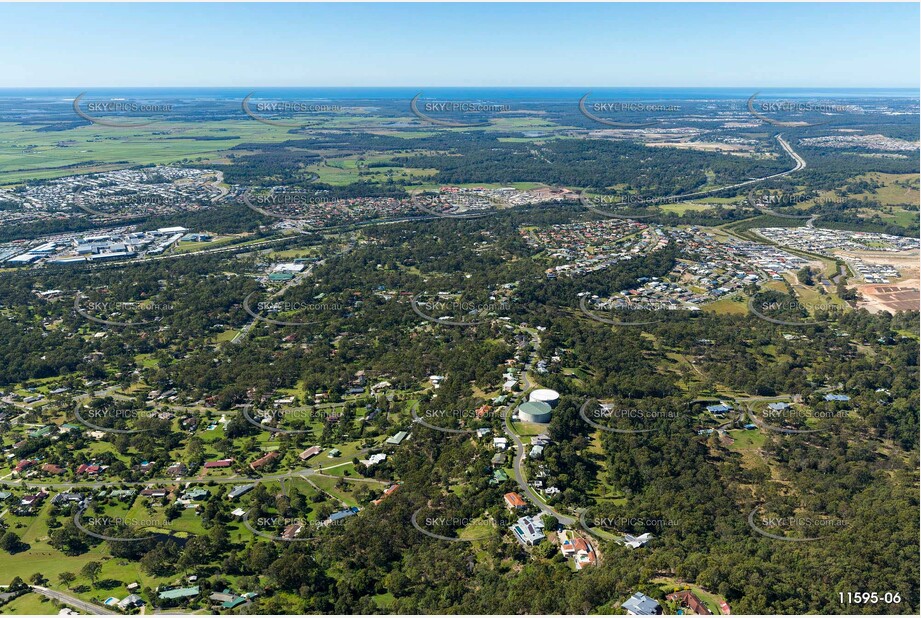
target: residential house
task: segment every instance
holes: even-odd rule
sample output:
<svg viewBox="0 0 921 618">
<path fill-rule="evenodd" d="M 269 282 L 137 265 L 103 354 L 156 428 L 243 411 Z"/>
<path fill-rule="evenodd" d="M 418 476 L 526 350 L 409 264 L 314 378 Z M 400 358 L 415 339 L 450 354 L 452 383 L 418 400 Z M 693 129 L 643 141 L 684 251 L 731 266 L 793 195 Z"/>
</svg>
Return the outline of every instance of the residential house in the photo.
<svg viewBox="0 0 921 618">
<path fill-rule="evenodd" d="M 140 494 L 142 497 L 153 498 L 162 498 L 166 496 L 169 492 L 166 488 L 148 488 L 141 491 Z"/>
<path fill-rule="evenodd" d="M 337 523 L 349 517 L 353 516 L 359 512 L 358 507 L 352 507 L 333 513 L 323 522 L 323 525 L 329 525 Z"/>
<path fill-rule="evenodd" d="M 92 476 L 98 475 L 101 471 L 101 466 L 97 464 L 82 464 L 76 469 L 76 474 L 80 475 L 84 474 Z"/>
<path fill-rule="evenodd" d="M 694 615 L 712 615 L 712 613 L 694 593 L 690 590 L 681 590 L 667 595 L 666 599 L 674 601 L 680 605 L 689 609 Z"/>
<path fill-rule="evenodd" d="M 271 451 L 250 464 L 251 469 L 258 470 L 264 467 L 279 458 L 280 454 L 276 451 Z"/>
<path fill-rule="evenodd" d="M 625 546 L 635 549 L 644 545 L 653 538 L 653 535 L 649 533 L 644 533 L 638 536 L 634 536 L 629 534 L 624 534 L 622 541 Z"/>
<path fill-rule="evenodd" d="M 196 597 L 200 594 L 200 590 L 199 586 L 188 587 L 176 588 L 168 590 L 160 591 L 158 595 L 158 599 L 165 601 L 178 601 Z"/>
<path fill-rule="evenodd" d="M 516 510 L 526 508 L 527 504 L 524 500 L 518 493 L 514 492 L 509 492 L 504 495 L 504 499 L 506 503 L 508 509 L 512 510 Z"/>
<path fill-rule="evenodd" d="M 116 604 L 120 609 L 125 610 L 143 606 L 145 603 L 141 597 L 136 594 L 130 594 Z"/>
<path fill-rule="evenodd" d="M 168 467 L 166 471 L 166 475 L 174 477 L 179 476 L 186 476 L 189 472 L 188 468 L 185 464 L 181 462 L 177 462 Z"/>
<path fill-rule="evenodd" d="M 81 503 L 83 500 L 83 494 L 72 492 L 61 492 L 52 498 L 52 504 L 56 506 L 71 502 L 76 503 Z"/>
<path fill-rule="evenodd" d="M 322 448 L 319 446 L 313 446 L 300 453 L 299 458 L 302 460 L 306 461 L 322 452 Z"/>
<path fill-rule="evenodd" d="M 400 431 L 395 434 L 387 439 L 385 443 L 392 445 L 398 445 L 409 436 L 408 432 L 404 431 Z"/>
<path fill-rule="evenodd" d="M 181 500 L 187 502 L 200 501 L 206 499 L 210 495 L 207 489 L 200 487 L 194 487 L 189 489 L 182 495 Z"/>
<path fill-rule="evenodd" d="M 581 536 L 571 531 L 567 530 L 560 533 L 561 545 L 561 552 L 564 557 L 573 559 L 576 569 L 579 570 L 586 566 L 593 566 L 597 564 L 597 558 L 593 548 L 589 542 Z"/>
<path fill-rule="evenodd" d="M 543 532 L 544 527 L 540 515 L 531 517 L 527 516 L 519 518 L 511 528 L 517 540 L 527 546 L 532 546 L 537 544 L 546 537 Z"/>
<path fill-rule="evenodd" d="M 376 505 L 380 504 L 382 501 L 394 493 L 399 489 L 399 484 L 393 484 L 384 491 L 381 497 L 372 501 L 373 504 Z"/>
<path fill-rule="evenodd" d="M 657 615 L 662 613 L 662 609 L 658 602 L 642 593 L 636 592 L 627 600 L 621 604 L 621 608 L 625 610 L 628 615 L 646 616 L 649 615 Z"/>
<path fill-rule="evenodd" d="M 43 490 L 38 493 L 24 496 L 21 501 L 21 506 L 29 507 L 38 506 L 47 498 L 49 494 Z"/>
<path fill-rule="evenodd" d="M 369 456 L 365 463 L 366 466 L 369 467 L 373 466 L 379 463 L 381 463 L 387 459 L 387 455 L 383 453 L 377 453 Z"/>
<path fill-rule="evenodd" d="M 21 474 L 25 470 L 33 466 L 37 463 L 35 460 L 27 459 L 18 462 L 13 471 L 14 473 Z"/>
<path fill-rule="evenodd" d="M 233 500 L 245 494 L 254 489 L 255 485 L 253 484 L 247 484 L 245 485 L 240 485 L 233 488 L 228 494 L 228 499 Z"/>
<path fill-rule="evenodd" d="M 494 470 L 492 477 L 489 482 L 490 485 L 496 485 L 500 484 L 509 480 L 509 476 L 503 469 L 499 468 Z"/>
</svg>

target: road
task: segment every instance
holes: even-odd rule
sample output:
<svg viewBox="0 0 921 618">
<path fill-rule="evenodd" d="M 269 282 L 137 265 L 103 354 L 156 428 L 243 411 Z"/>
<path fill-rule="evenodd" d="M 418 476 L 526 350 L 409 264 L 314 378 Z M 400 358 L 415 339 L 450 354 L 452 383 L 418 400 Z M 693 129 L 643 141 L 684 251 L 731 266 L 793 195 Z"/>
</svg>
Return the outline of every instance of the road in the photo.
<svg viewBox="0 0 921 618">
<path fill-rule="evenodd" d="M 272 294 L 268 296 L 267 301 L 272 301 L 280 297 L 291 288 L 304 282 L 308 277 L 312 275 L 314 269 L 319 266 L 325 265 L 329 258 L 325 257 L 317 262 L 311 264 L 302 272 L 297 274 Z M 240 342 L 245 339 L 249 332 L 255 325 L 259 319 L 254 317 L 248 323 L 243 326 L 231 342 L 235 344 Z M 343 250 L 331 257 L 336 257 L 347 254 L 350 251 L 357 245 L 357 240 L 353 237 L 351 243 Z"/>
<path fill-rule="evenodd" d="M 792 148 L 783 138 L 781 134 L 777 134 L 775 137 L 782 148 L 795 162 L 795 166 L 788 170 L 774 174 L 730 185 L 708 190 L 661 198 L 654 198 L 633 202 L 633 204 L 658 203 L 666 202 L 671 203 L 682 201 L 686 198 L 693 198 L 706 196 L 728 190 L 740 188 L 765 181 L 770 179 L 782 177 L 806 168 L 806 161 L 792 149 Z"/>
<path fill-rule="evenodd" d="M 283 480 L 297 476 L 316 474 L 317 468 L 303 468 L 282 473 L 266 475 L 256 478 L 240 477 L 212 478 L 206 477 L 201 479 L 191 478 L 182 478 L 178 481 L 174 478 L 157 478 L 140 481 L 117 481 L 117 485 L 136 486 L 158 486 L 184 484 L 192 484 L 203 485 L 213 483 L 231 485 Z M 0 480 L 0 486 L 29 487 L 52 489 L 70 489 L 87 488 L 92 489 L 107 488 L 113 485 L 112 480 L 102 481 L 49 482 L 41 480 L 34 482 L 26 480 Z"/>
<path fill-rule="evenodd" d="M 575 524 L 578 520 L 572 517 L 564 515 L 543 502 L 536 492 L 528 483 L 523 471 L 522 466 L 526 454 L 525 445 L 512 428 L 510 418 L 512 411 L 522 399 L 520 398 L 508 407 L 504 415 L 504 430 L 514 443 L 516 451 L 514 461 L 514 477 L 525 497 L 544 513 L 554 516 L 561 523 L 567 526 Z"/>
<path fill-rule="evenodd" d="M 521 402 L 527 393 L 533 387 L 526 370 L 521 372 L 522 394 L 508 405 L 503 415 L 504 428 L 505 432 L 515 445 L 515 454 L 513 466 L 515 479 L 525 497 L 544 513 L 554 516 L 562 524 L 568 526 L 574 525 L 578 519 L 562 514 L 546 504 L 529 484 L 523 470 L 523 463 L 527 453 L 525 445 L 513 428 L 510 419 L 512 412 Z M 525 330 L 532 336 L 532 350 L 529 363 L 533 366 L 536 358 L 540 340 L 536 330 Z"/>
<path fill-rule="evenodd" d="M 66 593 L 53 590 L 40 586 L 32 586 L 32 590 L 36 593 L 51 599 L 64 603 L 87 614 L 96 615 L 117 615 L 120 613 L 88 602 Z"/>
<path fill-rule="evenodd" d="M 211 249 L 154 256 L 144 256 L 133 260 L 109 262 L 97 264 L 88 263 L 82 266 L 91 269 L 121 267 L 142 262 L 178 259 L 186 257 L 241 251 L 247 251 L 290 239 L 284 235 L 273 238 L 241 245 L 233 245 Z M 795 161 L 795 166 L 786 171 L 718 188 L 663 198 L 654 198 L 634 202 L 634 204 L 661 203 L 665 200 L 669 202 L 682 201 L 686 198 L 701 197 L 762 182 L 769 179 L 782 177 L 806 168 L 806 162 L 783 138 L 781 133 L 775 136 L 782 149 Z M 423 216 L 419 217 L 404 216 L 388 219 L 383 219 L 331 226 L 317 231 L 325 233 L 333 233 L 341 231 L 356 230 L 362 227 L 371 227 L 379 225 L 390 225 L 405 222 L 430 220 L 440 218 L 436 216 Z M 214 185 L 218 187 L 223 180 L 222 176 Z M 217 198 L 219 202 L 225 198 L 226 193 Z M 44 264 L 38 264 L 32 268 L 42 268 Z"/>
</svg>

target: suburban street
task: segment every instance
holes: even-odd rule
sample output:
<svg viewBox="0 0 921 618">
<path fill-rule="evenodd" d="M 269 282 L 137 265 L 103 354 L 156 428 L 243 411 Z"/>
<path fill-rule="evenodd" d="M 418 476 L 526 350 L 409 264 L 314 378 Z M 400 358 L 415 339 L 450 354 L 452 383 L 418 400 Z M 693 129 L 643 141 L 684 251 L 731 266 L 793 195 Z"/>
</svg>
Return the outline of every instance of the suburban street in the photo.
<svg viewBox="0 0 921 618">
<path fill-rule="evenodd" d="M 118 615 L 118 612 L 92 604 L 77 597 L 66 593 L 54 590 L 41 586 L 32 586 L 32 590 L 36 593 L 51 599 L 64 603 L 84 613 L 94 615 Z"/>
<path fill-rule="evenodd" d="M 561 523 L 568 526 L 575 524 L 579 519 L 562 514 L 543 502 L 541 498 L 529 484 L 523 470 L 523 463 L 527 453 L 524 443 L 514 430 L 511 423 L 511 415 L 532 389 L 533 385 L 526 370 L 521 372 L 521 395 L 508 405 L 503 415 L 504 431 L 514 443 L 515 452 L 513 466 L 515 479 L 525 497 L 543 512 L 553 516 Z M 532 337 L 529 364 L 533 366 L 540 343 L 540 338 L 536 331 L 529 329 L 525 331 Z"/>
</svg>

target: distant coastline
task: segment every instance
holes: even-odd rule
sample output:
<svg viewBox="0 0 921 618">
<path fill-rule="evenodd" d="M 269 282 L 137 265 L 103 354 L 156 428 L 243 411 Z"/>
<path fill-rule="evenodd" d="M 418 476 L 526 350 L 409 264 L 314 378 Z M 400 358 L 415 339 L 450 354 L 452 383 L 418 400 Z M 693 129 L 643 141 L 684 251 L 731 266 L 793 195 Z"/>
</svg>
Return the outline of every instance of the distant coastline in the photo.
<svg viewBox="0 0 921 618">
<path fill-rule="evenodd" d="M 72 99 L 83 91 L 94 96 L 140 96 L 159 99 L 164 98 L 223 100 L 239 100 L 251 93 L 260 98 L 296 97 L 306 99 L 354 99 L 358 100 L 379 99 L 409 99 L 421 92 L 426 97 L 502 100 L 539 101 L 577 99 L 590 91 L 594 99 L 605 97 L 627 100 L 635 99 L 652 100 L 727 100 L 747 98 L 759 91 L 761 98 L 822 98 L 875 99 L 896 98 L 919 99 L 919 89 L 905 88 L 761 88 L 756 86 L 741 88 L 606 87 L 420 87 L 234 87 L 208 88 L 186 87 L 119 88 L 115 87 L 93 88 L 0 88 L 0 98 L 17 99 Z"/>
</svg>

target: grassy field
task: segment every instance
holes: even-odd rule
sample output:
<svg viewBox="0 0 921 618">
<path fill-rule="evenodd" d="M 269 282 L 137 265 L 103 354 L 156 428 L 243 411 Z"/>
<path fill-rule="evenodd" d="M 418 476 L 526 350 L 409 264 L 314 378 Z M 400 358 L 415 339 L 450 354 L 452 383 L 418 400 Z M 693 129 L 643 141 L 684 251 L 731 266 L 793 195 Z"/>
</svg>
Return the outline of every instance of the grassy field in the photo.
<svg viewBox="0 0 921 618">
<path fill-rule="evenodd" d="M 0 608 L 0 614 L 17 615 L 58 615 L 59 608 L 51 600 L 36 593 L 26 593 Z"/>
<path fill-rule="evenodd" d="M 275 142 L 292 139 L 287 129 L 268 125 L 251 120 L 207 121 L 192 123 L 156 123 L 140 128 L 119 128 L 97 125 L 83 126 L 60 131 L 37 132 L 35 128 L 13 123 L 0 123 L 0 185 L 14 184 L 33 179 L 44 179 L 125 167 L 126 161 L 130 164 L 164 164 L 207 159 L 243 142 Z"/>
<path fill-rule="evenodd" d="M 735 440 L 731 448 L 739 451 L 763 448 L 766 437 L 765 433 L 756 429 L 746 430 L 732 431 L 730 435 Z"/>
<path fill-rule="evenodd" d="M 706 304 L 703 308 L 704 310 L 726 315 L 741 315 L 748 312 L 747 303 L 747 299 L 738 295 L 729 298 L 725 298 Z"/>
<path fill-rule="evenodd" d="M 438 169 L 426 168 L 416 168 L 395 166 L 379 167 L 367 167 L 373 163 L 388 163 L 392 158 L 380 155 L 363 155 L 342 158 L 330 159 L 318 164 L 308 166 L 304 169 L 310 173 L 317 174 L 319 182 L 340 186 L 362 181 L 380 183 L 386 182 L 390 179 L 408 181 L 411 177 L 420 178 L 429 177 L 438 173 Z"/>
<path fill-rule="evenodd" d="M 855 178 L 855 180 L 869 180 L 883 185 L 872 193 L 861 193 L 851 197 L 861 199 L 865 198 L 877 200 L 882 206 L 905 204 L 918 205 L 921 198 L 921 192 L 919 192 L 919 177 L 914 174 L 888 174 L 875 172 Z"/>
<path fill-rule="evenodd" d="M 663 211 L 678 214 L 683 214 L 686 212 L 695 212 L 709 210 L 717 206 L 727 207 L 732 203 L 727 200 L 721 202 L 714 198 L 708 198 L 708 203 L 691 202 L 673 203 L 662 204 L 657 206 Z"/>
</svg>

